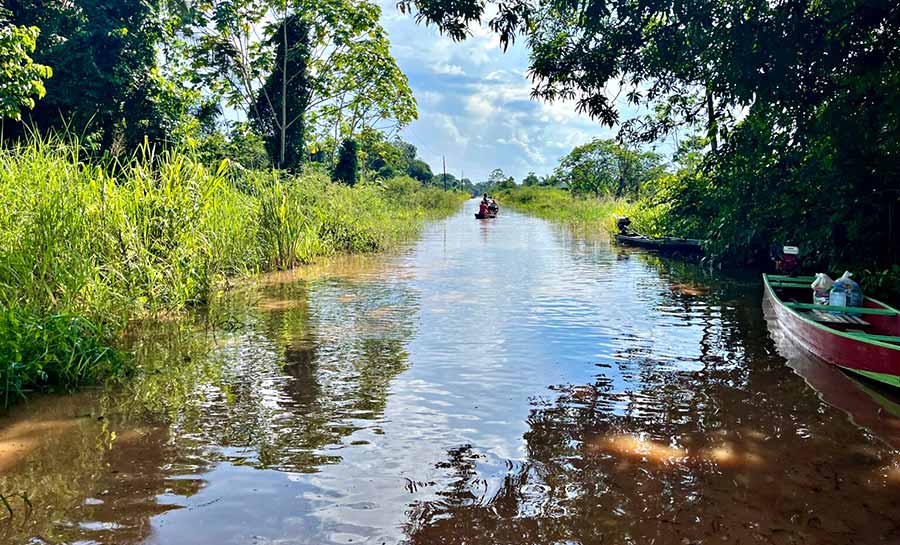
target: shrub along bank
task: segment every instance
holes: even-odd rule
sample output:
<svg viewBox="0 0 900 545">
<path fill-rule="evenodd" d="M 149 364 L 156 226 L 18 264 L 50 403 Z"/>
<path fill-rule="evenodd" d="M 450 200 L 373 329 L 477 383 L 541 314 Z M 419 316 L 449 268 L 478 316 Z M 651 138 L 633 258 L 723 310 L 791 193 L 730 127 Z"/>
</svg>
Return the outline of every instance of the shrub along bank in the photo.
<svg viewBox="0 0 900 545">
<path fill-rule="evenodd" d="M 611 233 L 616 233 L 615 216 L 629 216 L 632 221 L 632 227 L 643 233 L 654 235 L 660 232 L 659 210 L 642 206 L 638 203 L 624 198 L 616 198 L 612 196 L 598 197 L 583 195 L 575 195 L 565 190 L 536 186 L 520 186 L 515 188 L 499 191 L 498 197 L 502 203 L 546 219 L 588 228 L 604 229 Z"/>
<path fill-rule="evenodd" d="M 632 221 L 631 227 L 638 232 L 652 236 L 670 235 L 704 239 L 709 263 L 723 265 L 748 265 L 746 260 L 726 260 L 721 239 L 710 239 L 708 226 L 717 212 L 698 199 L 692 205 L 672 198 L 673 192 L 683 196 L 694 190 L 686 183 L 687 177 L 666 176 L 654 183 L 642 198 L 625 199 L 606 196 L 597 197 L 543 186 L 530 187 L 522 186 L 497 192 L 502 203 L 546 219 L 591 229 L 604 229 L 611 234 L 616 233 L 615 216 L 628 216 Z M 811 252 L 804 256 L 804 266 L 809 272 L 827 271 L 837 275 L 846 270 L 853 271 L 854 277 L 868 294 L 900 305 L 900 265 L 891 265 L 888 269 L 874 266 L 859 259 L 845 258 L 828 263 Z M 761 258 L 751 264 L 762 270 L 769 263 Z"/>
<path fill-rule="evenodd" d="M 467 196 L 424 187 L 415 180 L 404 178 L 349 187 L 331 182 L 326 175 L 311 171 L 295 175 L 237 170 L 225 161 L 212 169 L 188 154 L 171 151 L 154 154 L 150 148 L 140 149 L 130 161 L 101 165 L 82 162 L 78 146 L 46 142 L 36 142 L 0 152 L 0 317 L 0 385 L 4 406 L 30 390 L 56 387 L 69 388 L 121 374 L 126 367 L 122 355 L 110 349 L 130 319 L 204 303 L 213 290 L 231 277 L 275 269 L 286 269 L 337 253 L 380 251 L 415 235 L 426 218 L 452 212 Z"/>
</svg>

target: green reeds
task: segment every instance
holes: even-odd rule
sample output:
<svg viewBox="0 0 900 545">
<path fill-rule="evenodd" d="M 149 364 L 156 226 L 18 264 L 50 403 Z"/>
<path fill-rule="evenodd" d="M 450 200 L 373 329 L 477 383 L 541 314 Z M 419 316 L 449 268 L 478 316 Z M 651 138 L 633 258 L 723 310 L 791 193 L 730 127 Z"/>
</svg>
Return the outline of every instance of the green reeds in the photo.
<svg viewBox="0 0 900 545">
<path fill-rule="evenodd" d="M 33 389 L 59 386 L 70 389 L 86 383 L 94 383 L 107 378 L 118 376 L 124 371 L 124 363 L 121 355 L 107 345 L 112 341 L 107 330 L 86 318 L 69 314 L 57 314 L 41 315 L 19 308 L 0 309 L 0 352 L 4 359 L 4 365 L 0 366 L 0 386 L 2 390 L 2 406 L 8 406 Z"/>
<path fill-rule="evenodd" d="M 233 169 L 227 161 L 210 168 L 190 155 L 176 151 L 156 152 L 145 145 L 129 160 L 99 165 L 84 161 L 77 144 L 35 138 L 27 143 L 0 151 L 0 317 L 0 387 L 5 389 L 3 405 L 30 389 L 51 386 L 74 387 L 122 371 L 122 358 L 105 349 L 133 318 L 204 303 L 225 278 L 266 270 L 285 269 L 336 253 L 378 251 L 416 234 L 426 216 L 455 209 L 462 196 L 403 181 L 404 193 L 391 190 L 399 184 L 341 186 L 314 172 L 292 176 L 271 172 L 250 172 Z"/>
</svg>

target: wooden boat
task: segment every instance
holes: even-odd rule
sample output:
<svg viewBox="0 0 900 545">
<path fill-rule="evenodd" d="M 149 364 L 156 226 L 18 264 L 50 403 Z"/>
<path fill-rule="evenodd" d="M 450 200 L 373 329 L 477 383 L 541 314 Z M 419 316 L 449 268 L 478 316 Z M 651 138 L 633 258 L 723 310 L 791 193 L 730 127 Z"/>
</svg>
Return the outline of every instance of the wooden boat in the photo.
<svg viewBox="0 0 900 545">
<path fill-rule="evenodd" d="M 616 234 L 615 239 L 618 244 L 640 247 L 665 252 L 688 254 L 698 254 L 702 253 L 702 241 L 695 239 L 691 239 L 671 237 L 649 237 L 642 235 L 632 235 Z"/>
<path fill-rule="evenodd" d="M 812 296 L 811 284 L 815 277 L 793 277 L 773 275 L 763 275 L 764 291 L 764 305 L 769 305 L 769 310 L 788 337 L 803 348 L 824 361 L 877 381 L 900 388 L 900 312 L 882 302 L 866 297 L 862 307 L 834 307 L 810 303 Z"/>
<path fill-rule="evenodd" d="M 493 213 L 485 214 L 475 213 L 475 218 L 478 219 L 489 219 L 496 218 L 497 214 L 495 213 L 491 214 Z"/>
</svg>

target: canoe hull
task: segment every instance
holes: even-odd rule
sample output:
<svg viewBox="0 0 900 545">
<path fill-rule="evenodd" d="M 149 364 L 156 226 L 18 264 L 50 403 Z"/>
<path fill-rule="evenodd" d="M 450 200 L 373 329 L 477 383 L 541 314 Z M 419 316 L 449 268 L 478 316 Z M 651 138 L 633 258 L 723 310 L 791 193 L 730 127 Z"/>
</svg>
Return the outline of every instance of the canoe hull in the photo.
<svg viewBox="0 0 900 545">
<path fill-rule="evenodd" d="M 489 219 L 496 218 L 496 214 L 482 214 L 476 213 L 475 216 L 476 219 Z"/>
<path fill-rule="evenodd" d="M 665 252 L 673 252 L 688 254 L 698 254 L 702 253 L 702 244 L 700 240 L 664 237 L 660 238 L 653 238 L 641 236 L 635 236 L 616 234 L 615 237 L 616 242 L 623 245 L 633 246 Z"/>
<path fill-rule="evenodd" d="M 900 346 L 863 340 L 805 318 L 783 305 L 768 282 L 764 279 L 764 304 L 783 330 L 784 334 L 794 342 L 823 361 L 900 388 Z M 896 322 L 897 318 L 866 315 L 866 320 L 874 325 L 881 323 L 883 329 L 890 331 L 892 325 L 890 321 Z M 877 302 L 867 298 L 865 306 L 875 308 L 879 306 Z"/>
</svg>

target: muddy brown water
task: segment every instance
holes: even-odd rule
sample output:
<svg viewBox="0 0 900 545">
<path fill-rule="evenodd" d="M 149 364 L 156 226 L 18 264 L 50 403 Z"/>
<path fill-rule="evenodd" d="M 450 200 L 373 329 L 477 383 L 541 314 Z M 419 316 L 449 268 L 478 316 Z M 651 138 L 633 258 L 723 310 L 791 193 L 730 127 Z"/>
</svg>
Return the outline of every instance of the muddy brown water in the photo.
<svg viewBox="0 0 900 545">
<path fill-rule="evenodd" d="M 900 543 L 900 407 L 891 393 L 853 380 L 794 349 L 764 319 L 757 277 L 726 279 L 687 265 L 612 246 L 604 237 L 581 234 L 506 210 L 497 220 L 475 221 L 473 200 L 458 215 L 431 225 L 418 243 L 395 255 L 347 259 L 289 274 L 268 276 L 230 293 L 183 323 L 164 323 L 135 334 L 132 346 L 142 371 L 127 384 L 72 395 L 31 399 L 0 421 L 0 488 L 13 514 L 0 503 L 0 542 L 15 544 L 479 544 Z"/>
</svg>

